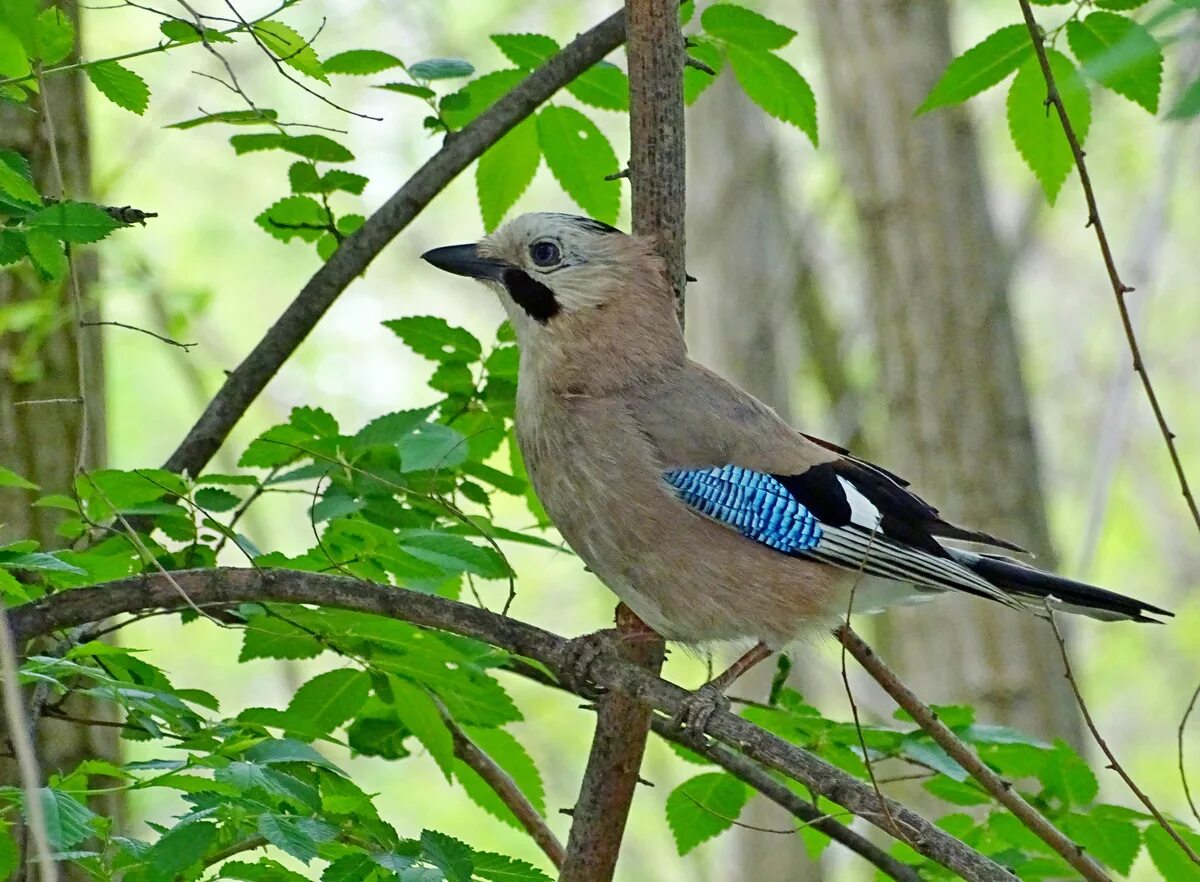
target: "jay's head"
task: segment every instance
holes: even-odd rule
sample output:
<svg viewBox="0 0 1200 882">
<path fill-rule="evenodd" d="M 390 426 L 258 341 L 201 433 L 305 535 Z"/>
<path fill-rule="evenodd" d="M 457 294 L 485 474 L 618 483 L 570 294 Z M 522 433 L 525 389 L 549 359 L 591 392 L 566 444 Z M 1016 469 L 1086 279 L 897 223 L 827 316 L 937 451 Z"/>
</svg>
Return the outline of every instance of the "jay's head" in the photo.
<svg viewBox="0 0 1200 882">
<path fill-rule="evenodd" d="M 515 218 L 478 243 L 435 248 L 421 257 L 439 269 L 480 280 L 498 292 L 523 346 L 542 340 L 576 337 L 619 321 L 628 333 L 638 330 L 627 325 L 645 324 L 652 312 L 673 316 L 673 302 L 660 259 L 653 254 L 649 241 L 627 235 L 604 223 L 584 217 L 557 213 L 530 213 Z"/>
</svg>

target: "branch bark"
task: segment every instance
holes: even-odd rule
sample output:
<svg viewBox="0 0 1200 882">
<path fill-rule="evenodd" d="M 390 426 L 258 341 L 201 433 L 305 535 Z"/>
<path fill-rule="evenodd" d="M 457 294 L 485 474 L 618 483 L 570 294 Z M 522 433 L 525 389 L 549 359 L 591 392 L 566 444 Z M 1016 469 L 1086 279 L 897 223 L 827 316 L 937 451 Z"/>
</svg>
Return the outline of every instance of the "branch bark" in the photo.
<svg viewBox="0 0 1200 882">
<path fill-rule="evenodd" d="M 10 627 L 18 644 L 66 628 L 101 622 L 116 615 L 161 609 L 221 607 L 247 602 L 272 602 L 313 604 L 386 616 L 476 639 L 559 670 L 568 641 L 537 627 L 481 609 L 439 597 L 338 576 L 297 571 L 224 568 L 172 572 L 170 581 L 162 574 L 149 574 L 55 594 L 10 610 Z M 887 832 L 888 820 L 871 786 L 819 758 L 728 712 L 719 712 L 708 723 L 708 733 L 734 751 L 792 779 Z M 982 882 L 1013 882 L 1012 873 L 891 799 L 887 811 L 905 831 L 909 843 L 917 852 L 966 879 Z M 594 685 L 643 701 L 668 719 L 676 713 L 690 693 L 622 659 L 601 655 L 589 669 Z"/>
<path fill-rule="evenodd" d="M 447 138 L 442 148 L 353 233 L 318 270 L 246 358 L 233 371 L 192 428 L 164 465 L 167 470 L 195 475 L 202 470 L 248 408 L 342 292 L 371 262 L 457 175 L 558 90 L 623 43 L 625 28 L 625 13 L 619 11 L 574 40 L 463 129 Z"/>
</svg>

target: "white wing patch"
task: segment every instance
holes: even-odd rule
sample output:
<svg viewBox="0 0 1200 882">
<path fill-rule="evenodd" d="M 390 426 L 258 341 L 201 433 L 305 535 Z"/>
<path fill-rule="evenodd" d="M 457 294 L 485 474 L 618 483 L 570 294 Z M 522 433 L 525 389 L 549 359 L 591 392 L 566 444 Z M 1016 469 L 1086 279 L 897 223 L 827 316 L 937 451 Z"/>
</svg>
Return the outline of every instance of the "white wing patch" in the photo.
<svg viewBox="0 0 1200 882">
<path fill-rule="evenodd" d="M 882 518 L 879 509 L 849 481 L 839 475 L 837 479 L 850 506 L 851 510 L 850 518 L 852 523 L 869 531 L 874 532 L 878 527 Z"/>
</svg>

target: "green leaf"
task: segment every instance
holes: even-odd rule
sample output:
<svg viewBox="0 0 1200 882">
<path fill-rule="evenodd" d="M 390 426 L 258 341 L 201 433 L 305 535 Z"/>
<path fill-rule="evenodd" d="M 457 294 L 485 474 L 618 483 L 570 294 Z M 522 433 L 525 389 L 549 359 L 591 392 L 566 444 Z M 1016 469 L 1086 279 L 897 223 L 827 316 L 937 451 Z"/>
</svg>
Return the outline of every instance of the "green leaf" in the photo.
<svg viewBox="0 0 1200 882">
<path fill-rule="evenodd" d="M 421 61 L 409 66 L 408 71 L 413 78 L 426 81 L 465 77 L 472 75 L 475 69 L 470 63 L 462 59 L 448 58 L 432 58 Z"/>
<path fill-rule="evenodd" d="M 17 170 L 5 162 L 0 162 L 0 192 L 19 202 L 34 206 L 42 206 L 42 199 L 33 183 Z"/>
<path fill-rule="evenodd" d="M 28 252 L 26 247 L 24 234 L 17 230 L 0 229 L 0 267 L 11 265 L 27 256 Z"/>
<path fill-rule="evenodd" d="M 82 842 L 92 833 L 90 823 L 96 816 L 90 809 L 68 794 L 43 786 L 36 792 L 41 803 L 45 822 L 46 833 L 54 850 L 61 851 L 70 849 Z"/>
<path fill-rule="evenodd" d="M 980 791 L 978 787 L 966 782 L 961 782 L 945 775 L 939 774 L 923 783 L 924 789 L 936 797 L 946 802 L 956 805 L 968 806 L 989 804 L 992 800 L 989 795 Z"/>
<path fill-rule="evenodd" d="M 952 61 L 916 112 L 920 114 L 939 107 L 961 103 L 1000 82 L 1019 67 L 1034 52 L 1027 28 L 1022 24 L 1014 24 L 996 31 Z"/>
<path fill-rule="evenodd" d="M 412 556 L 444 568 L 450 572 L 467 572 L 489 579 L 503 579 L 511 576 L 511 571 L 500 556 L 493 549 L 476 546 L 464 537 L 440 531 L 426 530 L 410 530 L 399 534 L 399 545 Z"/>
<path fill-rule="evenodd" d="M 772 53 L 730 46 L 729 57 L 736 77 L 746 94 L 768 114 L 797 127 L 809 137 L 815 147 L 818 143 L 818 127 L 815 96 L 807 81 L 787 62 Z"/>
<path fill-rule="evenodd" d="M 30 490 L 35 490 L 39 489 L 38 485 L 29 481 L 6 467 L 0 466 L 0 487 L 13 487 Z"/>
<path fill-rule="evenodd" d="M 328 83 L 328 78 L 315 51 L 308 42 L 289 26 L 277 21 L 268 20 L 258 22 L 253 25 L 253 32 L 262 43 L 281 61 L 307 76 Z"/>
<path fill-rule="evenodd" d="M 529 864 L 506 856 L 493 853 L 475 851 L 473 857 L 475 877 L 492 882 L 553 882 L 550 877 Z"/>
<path fill-rule="evenodd" d="M 1072 20 L 1067 23 L 1067 36 L 1071 50 L 1084 66 L 1084 73 L 1096 79 L 1104 86 L 1138 104 L 1153 114 L 1157 112 L 1163 75 L 1163 49 L 1146 28 L 1128 18 L 1111 12 L 1097 11 L 1082 20 Z"/>
<path fill-rule="evenodd" d="M 322 66 L 327 74 L 368 75 L 392 68 L 403 66 L 403 61 L 391 54 L 377 49 L 357 49 L 339 53 L 325 60 Z"/>
<path fill-rule="evenodd" d="M 242 862 L 225 862 L 220 865 L 219 878 L 226 880 L 239 880 L 239 882 L 309 882 L 306 877 L 287 869 L 276 861 L 267 858 L 263 858 L 254 864 Z M 323 877 L 324 882 L 329 882 L 328 877 Z"/>
<path fill-rule="evenodd" d="M 317 240 L 330 226 L 330 216 L 325 207 L 311 197 L 294 195 L 279 200 L 257 216 L 255 222 L 272 236 L 285 242 L 295 237 L 309 242 Z"/>
<path fill-rule="evenodd" d="M 1155 867 L 1166 882 L 1200 882 L 1200 870 L 1167 832 L 1156 824 L 1151 824 L 1144 830 L 1144 837 L 1147 849 Z M 1173 826 L 1193 849 L 1200 851 L 1200 837 L 1178 824 Z"/>
<path fill-rule="evenodd" d="M 265 765 L 294 762 L 312 764 L 338 772 L 337 767 L 309 744 L 295 739 L 284 738 L 262 741 L 246 751 L 245 756 L 247 760 Z"/>
<path fill-rule="evenodd" d="M 675 839 L 680 855 L 686 854 L 700 844 L 732 826 L 751 796 L 750 790 L 739 780 L 724 772 L 700 774 L 677 786 L 667 798 L 666 806 L 667 820 Z"/>
<path fill-rule="evenodd" d="M 1007 114 L 1010 133 L 1015 146 L 1042 185 L 1049 201 L 1052 205 L 1073 166 L 1073 156 L 1056 112 L 1045 105 L 1047 90 L 1041 69 L 1036 58 L 1030 58 L 1021 65 L 1010 87 L 1007 102 Z M 1060 52 L 1048 47 L 1046 51 L 1050 66 L 1069 118 L 1082 145 L 1090 126 L 1091 118 L 1091 102 L 1084 79 L 1069 59 Z"/>
<path fill-rule="evenodd" d="M 527 34 L 502 34 L 492 35 L 490 39 L 511 62 L 524 70 L 531 70 L 539 66 L 560 49 L 559 44 L 551 37 L 539 34 L 525 33 Z"/>
<path fill-rule="evenodd" d="M 471 363 L 479 360 L 482 354 L 482 347 L 478 339 L 464 329 L 451 325 L 442 318 L 430 316 L 411 316 L 400 319 L 385 321 L 383 325 L 391 330 L 417 354 L 434 361 Z"/>
<path fill-rule="evenodd" d="M 319 193 L 328 193 L 340 191 L 360 195 L 368 182 L 368 177 L 338 169 L 333 169 L 319 177 L 312 165 L 304 162 L 296 162 L 289 169 L 289 179 L 293 192 L 298 193 L 314 192 Z"/>
<path fill-rule="evenodd" d="M 25 245 L 30 258 L 35 267 L 44 279 L 51 281 L 63 278 L 69 268 L 63 244 L 56 237 L 44 231 L 30 230 L 25 237 Z"/>
<path fill-rule="evenodd" d="M 281 149 L 315 161 L 334 162 L 348 162 L 354 158 L 353 153 L 336 141 L 323 135 L 290 136 L 277 133 L 236 134 L 229 139 L 237 154 L 270 149 Z"/>
<path fill-rule="evenodd" d="M 1200 115 L 1200 77 L 1185 90 L 1167 115 L 1171 119 L 1185 119 Z"/>
<path fill-rule="evenodd" d="M 198 821 L 179 825 L 166 832 L 144 856 L 148 866 L 148 878 L 154 882 L 170 882 L 201 860 L 217 837 L 218 829 L 214 824 Z"/>
<path fill-rule="evenodd" d="M 241 499 L 229 491 L 217 488 L 203 488 L 196 491 L 194 498 L 196 505 L 209 512 L 221 512 L 233 510 L 241 503 Z"/>
<path fill-rule="evenodd" d="M 721 3 L 706 8 L 701 15 L 701 24 L 707 34 L 731 44 L 751 49 L 765 50 L 781 48 L 793 39 L 796 31 L 741 6 Z"/>
<path fill-rule="evenodd" d="M 442 117 L 451 128 L 456 129 L 463 127 L 475 118 L 525 78 L 525 70 L 503 70 L 490 73 L 471 81 L 460 90 L 442 98 L 439 107 Z"/>
<path fill-rule="evenodd" d="M 620 208 L 621 190 L 618 182 L 604 179 L 619 170 L 616 154 L 608 141 L 595 124 L 578 110 L 566 107 L 548 106 L 538 114 L 537 123 L 540 145 L 548 166 L 567 194 L 585 211 L 598 220 L 611 224 L 617 220 Z"/>
<path fill-rule="evenodd" d="M 278 112 L 268 108 L 237 110 L 208 113 L 201 116 L 168 125 L 166 128 L 184 130 L 211 123 L 221 123 L 239 125 L 270 124 L 278 119 Z"/>
<path fill-rule="evenodd" d="M 307 865 L 317 854 L 317 844 L 313 837 L 296 818 L 273 814 L 261 814 L 258 820 L 258 831 L 268 842 Z"/>
<path fill-rule="evenodd" d="M 137 74 L 114 61 L 105 61 L 85 66 L 86 74 L 98 91 L 115 104 L 138 115 L 142 115 L 147 109 L 150 95 L 149 88 L 143 79 Z"/>
<path fill-rule="evenodd" d="M 1095 775 L 1082 757 L 1063 741 L 1057 740 L 1051 755 L 1038 775 L 1047 794 L 1058 798 L 1068 805 L 1085 805 L 1093 801 L 1098 795 L 1098 783 Z"/>
<path fill-rule="evenodd" d="M 435 97 L 436 93 L 431 89 L 427 87 L 409 83 L 397 82 L 380 84 L 373 86 L 375 88 L 391 91 L 412 96 L 423 99 L 430 99 Z"/>
<path fill-rule="evenodd" d="M 1128 874 L 1140 849 L 1142 838 L 1138 827 L 1131 822 L 1100 818 L 1092 814 L 1070 813 L 1062 826 L 1063 831 L 1093 856 L 1123 876 Z"/>
<path fill-rule="evenodd" d="M 343 668 L 320 674 L 309 680 L 296 691 L 285 712 L 288 728 L 298 733 L 325 736 L 354 716 L 366 701 L 370 693 L 370 675 L 364 671 L 350 668 Z"/>
<path fill-rule="evenodd" d="M 526 118 L 480 157 L 476 173 L 477 194 L 485 230 L 491 233 L 532 182 L 540 162 L 541 156 L 536 119 Z"/>
<path fill-rule="evenodd" d="M 1096 6 L 1101 9 L 1126 11 L 1138 8 L 1146 4 L 1149 0 L 1094 0 Z"/>
<path fill-rule="evenodd" d="M 621 111 L 627 111 L 629 107 L 629 86 L 627 74 L 615 65 L 606 61 L 599 61 L 566 86 L 568 91 L 582 103 L 602 109 Z"/>
<path fill-rule="evenodd" d="M 26 48 L 18 36 L 8 27 L 6 22 L 0 22 L 0 76 L 7 77 L 24 77 L 31 73 L 31 67 Z"/>
<path fill-rule="evenodd" d="M 200 33 L 196 26 L 182 19 L 170 19 L 160 23 L 159 28 L 163 35 L 174 42 L 183 44 L 195 42 L 199 42 L 201 38 Z M 203 37 L 210 43 L 230 43 L 235 42 L 232 38 L 213 28 L 204 28 Z"/>
<path fill-rule="evenodd" d="M 470 882 L 473 871 L 472 851 L 468 846 L 458 840 L 437 831 L 426 830 L 421 833 L 420 842 L 425 856 L 440 869 L 445 876 L 446 882 Z"/>
<path fill-rule="evenodd" d="M 393 699 L 393 706 L 398 718 L 405 728 L 420 741 L 437 764 L 448 781 L 452 779 L 455 761 L 453 737 L 443 721 L 433 700 L 425 690 L 398 677 L 390 677 L 388 683 Z"/>
<path fill-rule="evenodd" d="M 697 37 L 691 37 L 691 46 L 687 51 L 690 56 L 704 63 L 711 69 L 719 74 L 724 64 L 724 55 L 717 45 L 710 41 Z M 692 105 L 704 91 L 708 89 L 715 81 L 717 77 L 690 66 L 684 69 L 684 100 L 688 106 Z"/>
<path fill-rule="evenodd" d="M 90 243 L 104 238 L 121 224 L 97 205 L 80 202 L 61 202 L 47 207 L 25 219 L 25 226 L 30 230 L 39 230 L 65 242 L 78 243 Z"/>
<path fill-rule="evenodd" d="M 69 16 L 61 9 L 55 6 L 50 6 L 42 11 L 38 17 L 35 28 L 36 40 L 36 51 L 44 65 L 54 65 L 64 60 L 73 51 L 75 40 L 75 28 Z"/>
</svg>

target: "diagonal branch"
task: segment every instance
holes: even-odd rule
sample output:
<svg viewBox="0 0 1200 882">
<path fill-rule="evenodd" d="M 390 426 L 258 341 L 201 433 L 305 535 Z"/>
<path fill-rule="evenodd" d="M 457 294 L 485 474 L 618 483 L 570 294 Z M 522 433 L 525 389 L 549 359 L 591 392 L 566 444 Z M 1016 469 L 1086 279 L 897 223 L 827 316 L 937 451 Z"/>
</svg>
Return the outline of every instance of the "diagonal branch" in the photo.
<svg viewBox="0 0 1200 882">
<path fill-rule="evenodd" d="M 367 269 L 372 260 L 463 170 L 552 95 L 620 45 L 624 38 L 624 12 L 618 12 L 579 36 L 458 133 L 448 136 L 443 146 L 352 235 L 342 242 L 331 258 L 318 269 L 289 306 L 227 380 L 163 467 L 171 471 L 199 474 L 255 399 L 347 286 Z"/>
<path fill-rule="evenodd" d="M 1139 376 L 1165 444 L 1182 493 L 1196 527 L 1200 531 L 1200 510 L 1194 497 L 1175 442 L 1176 435 L 1169 427 L 1142 357 L 1125 297 L 1134 290 L 1120 278 L 1100 214 L 1097 200 L 1085 160 L 1085 155 L 1061 97 L 1045 50 L 1043 34 L 1033 15 L 1029 0 L 1018 0 L 1047 86 L 1047 104 L 1055 108 L 1071 150 L 1078 171 L 1088 210 L 1088 225 L 1094 229 L 1107 273 L 1110 281 L 1133 362 L 1133 369 Z"/>
<path fill-rule="evenodd" d="M 847 624 L 835 629 L 835 636 L 873 678 L 913 719 L 916 723 L 992 796 L 1005 807 L 1029 830 L 1049 846 L 1090 882 L 1111 882 L 1110 878 L 1097 863 L 1013 789 L 1012 784 L 997 775 L 965 744 L 892 672 L 865 642 Z"/>
<path fill-rule="evenodd" d="M 64 629 L 102 621 L 118 615 L 157 609 L 179 610 L 194 604 L 202 608 L 231 606 L 246 602 L 272 602 L 310 604 L 386 616 L 476 639 L 559 670 L 567 640 L 529 624 L 437 596 L 338 576 L 300 571 L 225 568 L 173 571 L 170 581 L 158 572 L 51 595 L 9 610 L 12 631 L 17 644 Z M 878 798 L 870 785 L 796 746 L 726 711 L 712 716 L 706 730 L 732 750 L 786 776 L 887 832 L 887 823 Z M 1013 874 L 897 802 L 887 800 L 888 810 L 917 852 L 966 879 L 981 882 L 1013 882 Z M 689 693 L 622 659 L 602 655 L 592 664 L 588 677 L 600 688 L 638 698 L 668 718 L 677 713 Z"/>
</svg>

